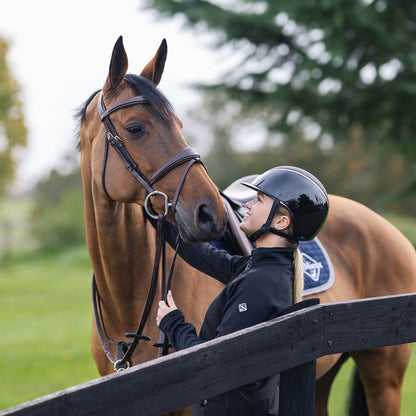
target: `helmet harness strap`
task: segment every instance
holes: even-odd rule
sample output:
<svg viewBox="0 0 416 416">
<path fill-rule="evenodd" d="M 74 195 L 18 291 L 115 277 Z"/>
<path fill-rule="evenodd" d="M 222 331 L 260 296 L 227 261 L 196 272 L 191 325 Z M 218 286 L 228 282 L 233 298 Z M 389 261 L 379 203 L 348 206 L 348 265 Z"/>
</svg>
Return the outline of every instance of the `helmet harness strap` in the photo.
<svg viewBox="0 0 416 416">
<path fill-rule="evenodd" d="M 294 242 L 298 242 L 297 238 L 282 231 L 278 230 L 271 226 L 271 223 L 276 213 L 280 201 L 274 198 L 273 204 L 268 217 L 266 223 L 261 226 L 260 229 L 255 232 L 248 237 L 251 242 L 255 242 L 258 238 L 264 234 L 268 233 L 272 233 L 288 239 Z"/>
</svg>

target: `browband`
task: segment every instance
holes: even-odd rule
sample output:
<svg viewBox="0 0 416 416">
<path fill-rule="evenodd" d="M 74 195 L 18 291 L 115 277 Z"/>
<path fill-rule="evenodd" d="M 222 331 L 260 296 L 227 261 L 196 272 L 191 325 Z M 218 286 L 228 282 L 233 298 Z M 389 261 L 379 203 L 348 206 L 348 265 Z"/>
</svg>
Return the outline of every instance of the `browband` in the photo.
<svg viewBox="0 0 416 416">
<path fill-rule="evenodd" d="M 98 101 L 97 105 L 98 111 L 102 120 L 108 116 L 112 113 L 120 109 L 136 104 L 145 104 L 150 102 L 142 96 L 136 96 L 125 100 L 110 107 L 110 108 L 106 109 L 104 103 L 103 98 L 103 94 L 101 91 Z"/>
</svg>

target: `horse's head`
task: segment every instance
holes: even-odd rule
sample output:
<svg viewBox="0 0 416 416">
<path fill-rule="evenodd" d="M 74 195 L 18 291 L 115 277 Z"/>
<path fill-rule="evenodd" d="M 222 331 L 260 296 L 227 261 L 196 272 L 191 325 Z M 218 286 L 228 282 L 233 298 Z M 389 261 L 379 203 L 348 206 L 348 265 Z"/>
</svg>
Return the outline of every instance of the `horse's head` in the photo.
<svg viewBox="0 0 416 416">
<path fill-rule="evenodd" d="M 167 51 L 166 41 L 162 42 L 155 56 L 145 67 L 140 75 L 127 75 L 128 59 L 120 36 L 114 47 L 107 79 L 101 92 L 92 99 L 85 111 L 81 127 L 81 151 L 90 155 L 91 173 L 91 183 L 94 191 L 103 196 L 103 203 L 113 204 L 118 202 L 145 205 L 153 212 L 166 212 L 169 219 L 177 222 L 182 239 L 189 242 L 214 240 L 220 236 L 225 224 L 226 212 L 217 188 L 208 176 L 195 151 L 188 147 L 182 133 L 182 124 L 167 100 L 157 88 L 163 72 Z M 146 200 L 146 196 L 154 191 L 161 192 L 155 194 Z M 169 211 L 166 207 L 167 201 L 161 193 L 169 198 Z"/>
</svg>

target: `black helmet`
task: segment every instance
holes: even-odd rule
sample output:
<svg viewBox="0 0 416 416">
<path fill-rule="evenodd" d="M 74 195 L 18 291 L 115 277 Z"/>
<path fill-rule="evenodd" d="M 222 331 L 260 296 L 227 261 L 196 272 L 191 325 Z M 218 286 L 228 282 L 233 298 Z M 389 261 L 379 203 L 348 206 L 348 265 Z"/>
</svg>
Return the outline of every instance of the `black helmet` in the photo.
<svg viewBox="0 0 416 416">
<path fill-rule="evenodd" d="M 255 240 L 262 234 L 266 232 L 270 232 L 290 237 L 295 240 L 310 240 L 314 238 L 322 227 L 328 215 L 329 203 L 327 192 L 324 187 L 318 179 L 310 173 L 298 167 L 286 166 L 281 166 L 269 170 L 259 176 L 251 183 L 243 183 L 243 185 L 265 194 L 274 199 L 273 207 L 268 220 L 254 237 Z M 270 227 L 271 221 L 275 213 L 279 202 L 288 209 L 292 217 L 294 224 L 294 236 L 285 235 Z"/>
</svg>

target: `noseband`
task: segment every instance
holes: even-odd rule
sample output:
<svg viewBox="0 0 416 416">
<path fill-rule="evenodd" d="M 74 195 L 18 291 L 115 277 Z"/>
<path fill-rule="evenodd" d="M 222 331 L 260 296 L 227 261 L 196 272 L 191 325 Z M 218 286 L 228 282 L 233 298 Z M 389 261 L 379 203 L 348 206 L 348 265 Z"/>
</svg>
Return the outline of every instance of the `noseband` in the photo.
<svg viewBox="0 0 416 416">
<path fill-rule="evenodd" d="M 177 250 L 174 256 L 168 277 L 166 277 L 165 262 L 165 245 L 162 234 L 163 222 L 170 209 L 174 215 L 177 201 L 186 176 L 193 164 L 197 162 L 203 164 L 198 153 L 193 149 L 189 147 L 184 148 L 154 172 L 152 176 L 148 179 L 134 160 L 120 138 L 109 117 L 113 113 L 121 109 L 138 104 L 150 104 L 143 96 L 136 96 L 118 103 L 107 109 L 104 104 L 102 91 L 98 99 L 97 108 L 106 131 L 104 159 L 102 170 L 102 186 L 105 194 L 110 201 L 115 202 L 108 194 L 105 184 L 105 175 L 109 144 L 114 148 L 126 168 L 145 189 L 147 194 L 144 206 L 146 213 L 152 218 L 157 220 L 156 235 L 156 251 L 152 275 L 146 301 L 136 333 L 126 333 L 125 336 L 133 339 L 129 342 L 116 342 L 109 338 L 105 328 L 101 308 L 101 301 L 94 273 L 92 287 L 92 299 L 94 316 L 98 335 L 103 349 L 107 357 L 113 364 L 116 371 L 123 369 L 125 365 L 130 366 L 132 355 L 140 340 L 150 340 L 150 338 L 142 333 L 152 307 L 156 291 L 160 261 L 162 257 L 162 292 L 165 300 L 172 276 Z M 164 193 L 153 189 L 153 185 L 173 169 L 187 162 L 184 169 L 172 200 Z M 150 198 L 158 194 L 164 198 L 164 213 L 156 213 L 150 204 Z M 161 334 L 161 342 L 154 345 L 160 348 L 160 354 L 164 355 L 168 353 L 169 343 L 167 337 Z M 117 345 L 117 358 L 114 357 L 109 348 L 108 342 Z"/>
<path fill-rule="evenodd" d="M 110 201 L 115 202 L 109 195 L 106 189 L 105 182 L 105 175 L 108 152 L 108 143 L 114 148 L 126 168 L 133 176 L 145 189 L 147 193 L 144 206 L 147 213 L 152 218 L 157 219 L 158 215 L 153 209 L 150 202 L 150 198 L 155 195 L 161 195 L 165 200 L 164 208 L 165 206 L 164 217 L 168 214 L 170 208 L 174 214 L 177 201 L 186 176 L 192 165 L 196 162 L 202 163 L 200 156 L 193 148 L 186 147 L 180 151 L 153 173 L 149 179 L 145 176 L 138 165 L 131 156 L 123 142 L 120 138 L 109 117 L 113 113 L 121 109 L 138 104 L 150 104 L 143 96 L 136 96 L 118 103 L 107 109 L 104 104 L 103 95 L 101 91 L 97 104 L 97 108 L 106 131 L 105 148 L 102 172 L 102 185 L 105 194 Z M 188 162 L 179 181 L 175 194 L 172 200 L 164 193 L 153 189 L 154 184 L 167 174 L 171 170 L 186 162 Z"/>
</svg>

